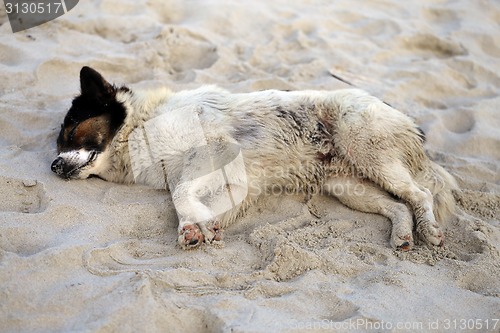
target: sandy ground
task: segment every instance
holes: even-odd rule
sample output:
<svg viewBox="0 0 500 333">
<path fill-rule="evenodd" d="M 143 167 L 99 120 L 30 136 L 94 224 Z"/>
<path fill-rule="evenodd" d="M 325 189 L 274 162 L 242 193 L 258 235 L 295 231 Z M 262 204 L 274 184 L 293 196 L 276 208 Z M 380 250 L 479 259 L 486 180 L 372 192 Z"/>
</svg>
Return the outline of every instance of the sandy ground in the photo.
<svg viewBox="0 0 500 333">
<path fill-rule="evenodd" d="M 416 1 L 379 0 L 375 1 L 164 1 L 106 0 L 81 2 L 66 15 L 54 21 L 13 35 L 2 7 L 0 19 L 0 332 L 115 332 L 321 332 L 326 331 L 427 332 L 456 331 L 463 327 L 475 332 L 500 330 L 500 301 L 500 3 L 494 0 Z M 125 186 L 97 180 L 63 181 L 50 172 L 58 129 L 73 96 L 79 91 L 78 72 L 83 65 L 92 65 L 112 81 L 138 88 L 165 85 L 177 90 L 213 83 L 235 92 L 268 89 L 333 89 L 347 87 L 331 73 L 377 96 L 414 118 L 427 133 L 427 153 L 456 177 L 463 191 L 457 194 L 459 213 L 448 225 L 446 247 L 432 250 L 421 244 L 408 253 L 395 252 L 389 247 L 390 222 L 383 217 L 351 211 L 332 198 L 316 197 L 306 204 L 303 197 L 269 197 L 254 207 L 238 223 L 226 231 L 224 244 L 185 252 L 176 245 L 176 216 L 167 193 L 140 186 Z"/>
</svg>

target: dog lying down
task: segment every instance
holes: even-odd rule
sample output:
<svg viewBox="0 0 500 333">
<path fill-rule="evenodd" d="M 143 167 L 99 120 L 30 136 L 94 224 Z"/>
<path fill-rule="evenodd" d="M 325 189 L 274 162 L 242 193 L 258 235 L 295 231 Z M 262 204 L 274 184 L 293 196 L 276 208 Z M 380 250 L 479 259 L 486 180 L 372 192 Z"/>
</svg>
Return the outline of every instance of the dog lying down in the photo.
<svg viewBox="0 0 500 333">
<path fill-rule="evenodd" d="M 424 134 L 410 118 L 363 91 L 355 89 L 331 91 L 295 91 L 289 92 L 273 90 L 234 94 L 214 86 L 204 86 L 198 89 L 174 92 L 164 88 L 152 91 L 132 91 L 128 88 L 111 85 L 97 71 L 85 66 L 80 71 L 81 94 L 74 99 L 62 125 L 57 141 L 58 155 L 51 167 L 56 174 L 67 179 L 84 179 L 94 175 L 111 182 L 147 184 L 156 188 L 169 189 L 179 218 L 178 243 L 186 249 L 221 239 L 223 229 L 233 222 L 246 208 L 260 197 L 269 193 L 296 193 L 332 195 L 348 207 L 364 212 L 381 214 L 392 221 L 391 245 L 396 249 L 409 250 L 414 244 L 413 230 L 428 245 L 442 246 L 444 240 L 443 227 L 456 205 L 451 191 L 456 187 L 455 179 L 441 167 L 429 160 L 424 151 Z"/>
</svg>

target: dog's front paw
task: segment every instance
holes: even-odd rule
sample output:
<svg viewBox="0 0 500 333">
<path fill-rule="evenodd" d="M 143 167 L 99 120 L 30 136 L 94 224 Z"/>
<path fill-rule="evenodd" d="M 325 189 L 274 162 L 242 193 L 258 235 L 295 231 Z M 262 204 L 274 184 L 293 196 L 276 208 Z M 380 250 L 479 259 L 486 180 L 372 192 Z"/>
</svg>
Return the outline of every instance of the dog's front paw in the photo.
<svg viewBox="0 0 500 333">
<path fill-rule="evenodd" d="M 184 249 L 191 249 L 196 247 L 200 245 L 204 240 L 204 236 L 200 228 L 197 224 L 185 224 L 179 231 L 178 242 L 180 246 Z"/>
<path fill-rule="evenodd" d="M 223 231 L 220 224 L 221 223 L 215 222 L 211 224 L 206 226 L 208 231 L 205 239 L 209 242 L 220 241 L 222 240 L 223 232 Z"/>
<path fill-rule="evenodd" d="M 179 229 L 178 244 L 184 249 L 191 249 L 200 246 L 202 242 L 211 243 L 214 241 L 220 241 L 222 238 L 222 230 L 219 223 L 215 222 L 215 223 L 209 225 L 200 223 L 198 224 L 188 223 L 183 225 L 183 227 Z"/>
</svg>

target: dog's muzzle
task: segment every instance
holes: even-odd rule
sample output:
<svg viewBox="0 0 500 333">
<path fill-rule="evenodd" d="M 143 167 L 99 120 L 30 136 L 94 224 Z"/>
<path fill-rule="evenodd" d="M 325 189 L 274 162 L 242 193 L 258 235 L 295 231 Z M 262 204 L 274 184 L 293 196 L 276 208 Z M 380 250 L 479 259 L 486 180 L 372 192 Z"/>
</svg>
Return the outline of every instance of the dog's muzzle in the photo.
<svg viewBox="0 0 500 333">
<path fill-rule="evenodd" d="M 80 174 L 83 169 L 88 167 L 97 159 L 98 153 L 97 151 L 87 151 L 82 149 L 78 151 L 71 151 L 62 153 L 52 162 L 51 166 L 51 170 L 59 176 L 67 179 L 74 178 L 79 178 Z"/>
</svg>

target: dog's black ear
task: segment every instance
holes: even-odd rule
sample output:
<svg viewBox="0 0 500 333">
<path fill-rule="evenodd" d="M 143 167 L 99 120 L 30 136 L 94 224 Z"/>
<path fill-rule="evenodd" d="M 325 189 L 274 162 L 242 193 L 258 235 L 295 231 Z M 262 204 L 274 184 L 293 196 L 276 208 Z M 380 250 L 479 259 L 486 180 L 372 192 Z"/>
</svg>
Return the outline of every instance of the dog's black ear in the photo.
<svg viewBox="0 0 500 333">
<path fill-rule="evenodd" d="M 84 66 L 80 72 L 80 77 L 81 91 L 82 95 L 86 95 L 101 99 L 109 97 L 114 93 L 114 87 L 104 79 L 100 73 L 90 67 Z"/>
</svg>

